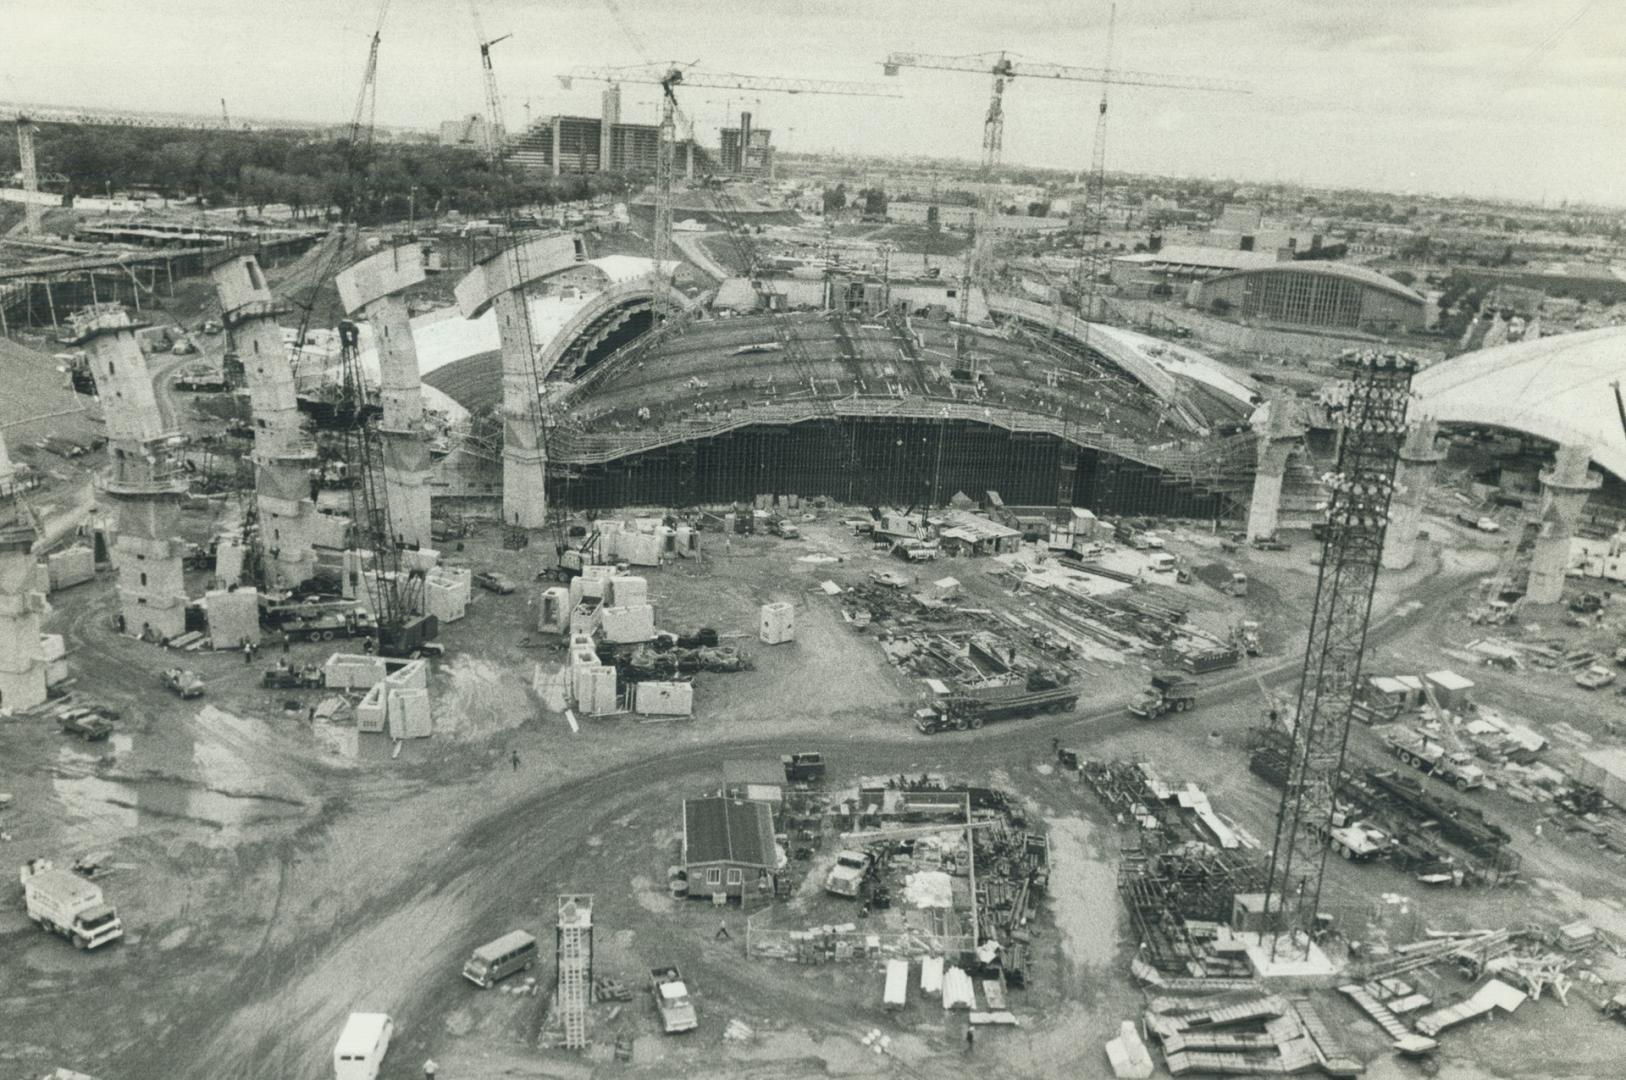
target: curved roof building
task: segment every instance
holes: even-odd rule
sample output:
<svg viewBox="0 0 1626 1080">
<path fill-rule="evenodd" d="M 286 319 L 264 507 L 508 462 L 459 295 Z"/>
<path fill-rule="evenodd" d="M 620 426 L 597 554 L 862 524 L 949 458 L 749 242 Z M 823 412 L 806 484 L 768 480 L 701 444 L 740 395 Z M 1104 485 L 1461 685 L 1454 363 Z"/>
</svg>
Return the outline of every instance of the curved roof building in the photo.
<svg viewBox="0 0 1626 1080">
<path fill-rule="evenodd" d="M 1590 448 L 1593 462 L 1619 479 L 1626 480 L 1626 436 L 1612 384 L 1626 375 L 1626 327 L 1612 327 L 1487 348 L 1464 354 L 1420 372 L 1413 384 L 1420 401 L 1414 410 L 1432 415 L 1442 423 L 1498 427 L 1563 444 L 1583 444 Z"/>
<path fill-rule="evenodd" d="M 1426 319 L 1426 301 L 1421 294 L 1378 272 L 1362 266 L 1323 260 L 1290 260 L 1218 274 L 1193 286 L 1193 300 L 1201 307 L 1210 308 L 1220 301 L 1231 313 L 1246 319 L 1302 326 L 1382 331 L 1423 329 Z"/>
</svg>

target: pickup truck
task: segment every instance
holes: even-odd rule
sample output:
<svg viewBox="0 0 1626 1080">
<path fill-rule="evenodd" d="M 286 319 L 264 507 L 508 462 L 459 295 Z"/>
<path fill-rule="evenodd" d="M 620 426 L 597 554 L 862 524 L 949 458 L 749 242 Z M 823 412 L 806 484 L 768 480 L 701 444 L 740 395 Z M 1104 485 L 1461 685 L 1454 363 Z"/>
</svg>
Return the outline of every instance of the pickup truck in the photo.
<svg viewBox="0 0 1626 1080">
<path fill-rule="evenodd" d="M 41 928 L 69 940 L 80 950 L 93 949 L 122 937 L 122 925 L 115 909 L 105 901 L 100 887 L 69 870 L 56 868 L 49 860 L 33 859 L 22 865 L 19 875 L 24 892 L 25 907 L 28 918 Z"/>
<path fill-rule="evenodd" d="M 184 699 L 200 697 L 204 693 L 205 685 L 195 672 L 178 668 L 169 668 L 162 673 L 161 680 L 164 686 Z"/>
<path fill-rule="evenodd" d="M 698 1025 L 696 1013 L 687 988 L 677 968 L 666 967 L 651 970 L 651 988 L 655 1003 L 662 1020 L 664 1031 L 669 1034 L 694 1030 Z"/>
<path fill-rule="evenodd" d="M 483 571 L 474 573 L 472 579 L 475 585 L 487 591 L 500 595 L 511 594 L 516 591 L 517 585 L 511 578 L 499 572 L 491 572 Z"/>
<path fill-rule="evenodd" d="M 834 895 L 852 898 L 857 897 L 871 864 L 871 857 L 865 852 L 849 850 L 844 850 L 837 853 L 835 864 L 828 873 L 824 882 L 825 891 Z"/>
<path fill-rule="evenodd" d="M 782 539 L 792 540 L 799 539 L 801 535 L 798 526 L 784 518 L 775 517 L 769 520 L 768 529 L 771 534 Z"/>
<path fill-rule="evenodd" d="M 1404 763 L 1449 783 L 1463 791 L 1482 787 L 1485 779 L 1484 771 L 1472 762 L 1472 756 L 1465 752 L 1451 752 L 1443 745 L 1417 730 L 1401 727 L 1382 733 L 1384 745 Z"/>
</svg>

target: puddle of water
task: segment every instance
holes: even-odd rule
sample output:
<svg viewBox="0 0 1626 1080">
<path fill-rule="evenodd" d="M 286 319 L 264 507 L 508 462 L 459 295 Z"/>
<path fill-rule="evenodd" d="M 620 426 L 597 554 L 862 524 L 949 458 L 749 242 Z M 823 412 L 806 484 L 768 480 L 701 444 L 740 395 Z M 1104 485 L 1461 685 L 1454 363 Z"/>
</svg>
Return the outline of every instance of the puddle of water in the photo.
<svg viewBox="0 0 1626 1080">
<path fill-rule="evenodd" d="M 1052 857 L 1049 892 L 1054 904 L 1056 922 L 1063 935 L 1063 950 L 1069 961 L 1081 967 L 1105 966 L 1114 963 L 1118 942 L 1118 922 L 1120 913 L 1114 868 L 1094 855 L 1091 844 L 1092 824 L 1079 817 L 1045 818 L 1050 831 Z"/>
</svg>

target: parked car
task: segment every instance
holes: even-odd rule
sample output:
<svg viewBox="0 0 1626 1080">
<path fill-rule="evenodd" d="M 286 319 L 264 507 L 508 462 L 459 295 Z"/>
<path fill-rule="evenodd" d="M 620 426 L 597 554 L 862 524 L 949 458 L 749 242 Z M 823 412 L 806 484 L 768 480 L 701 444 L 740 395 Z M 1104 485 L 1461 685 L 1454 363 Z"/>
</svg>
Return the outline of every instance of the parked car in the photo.
<svg viewBox="0 0 1626 1080">
<path fill-rule="evenodd" d="M 175 668 L 165 669 L 161 677 L 164 686 L 184 699 L 200 697 L 204 692 L 205 686 L 197 674 L 189 670 Z"/>
<path fill-rule="evenodd" d="M 515 592 L 517 585 L 512 579 L 501 573 L 492 571 L 484 571 L 473 574 L 473 583 L 479 587 L 493 593 L 505 595 Z"/>
<path fill-rule="evenodd" d="M 1617 674 L 1608 668 L 1600 665 L 1594 665 L 1574 675 L 1574 683 L 1584 689 L 1593 690 L 1600 689 L 1614 682 Z"/>
</svg>

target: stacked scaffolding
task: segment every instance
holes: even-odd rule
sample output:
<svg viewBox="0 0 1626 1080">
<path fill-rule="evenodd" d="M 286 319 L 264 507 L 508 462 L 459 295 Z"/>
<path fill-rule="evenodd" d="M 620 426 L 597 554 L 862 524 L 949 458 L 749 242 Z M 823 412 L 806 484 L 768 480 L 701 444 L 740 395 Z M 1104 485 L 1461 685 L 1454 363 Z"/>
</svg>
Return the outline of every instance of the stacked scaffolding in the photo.
<svg viewBox="0 0 1626 1080">
<path fill-rule="evenodd" d="M 116 534 L 112 560 L 118 573 L 117 592 L 124 629 L 144 637 L 171 638 L 185 633 L 186 597 L 183 576 L 184 544 L 179 535 L 179 508 L 188 486 L 175 453 L 183 440 L 166 427 L 136 332 L 149 324 L 134 321 L 120 304 L 85 307 L 75 318 L 76 342 L 87 347 L 107 425 L 110 462 L 96 484 L 114 518 Z"/>
<path fill-rule="evenodd" d="M 36 535 L 32 519 L 23 503 L 5 441 L 0 437 L 0 708 L 16 711 L 26 710 L 44 702 L 47 696 L 46 667 L 38 628 L 45 600 L 34 588 L 35 566 L 31 550 Z"/>
<path fill-rule="evenodd" d="M 587 1011 L 589 1003 L 589 989 L 592 985 L 592 894 L 567 894 L 559 896 L 556 947 L 557 976 L 555 1001 L 563 1027 L 565 1047 L 571 1049 L 584 1049 L 587 1045 Z"/>
</svg>

